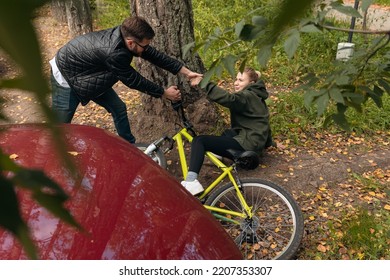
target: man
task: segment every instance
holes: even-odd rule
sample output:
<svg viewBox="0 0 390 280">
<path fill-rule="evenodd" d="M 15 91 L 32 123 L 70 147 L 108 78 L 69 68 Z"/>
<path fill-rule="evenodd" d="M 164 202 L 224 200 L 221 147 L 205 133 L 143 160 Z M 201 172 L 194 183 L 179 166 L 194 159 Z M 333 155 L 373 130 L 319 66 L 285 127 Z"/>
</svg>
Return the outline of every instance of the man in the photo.
<svg viewBox="0 0 390 280">
<path fill-rule="evenodd" d="M 127 86 L 157 98 L 166 98 L 172 101 L 177 101 L 181 99 L 181 94 L 176 86 L 171 86 L 165 89 L 141 76 L 131 65 L 133 57 L 140 57 L 174 74 L 180 73 L 186 75 L 189 80 L 203 75 L 192 71 L 185 67 L 183 63 L 164 54 L 149 45 L 156 34 L 151 26 L 141 17 L 129 17 L 123 21 L 122 25 L 116 27 L 79 36 L 73 39 L 61 48 L 56 55 L 50 62 L 52 69 L 52 108 L 56 113 L 60 122 L 70 123 L 80 102 L 84 106 L 91 100 L 103 107 L 112 115 L 117 132 L 120 136 L 131 143 L 135 143 L 135 137 L 132 135 L 127 115 L 127 109 L 125 104 L 111 87 L 119 80 Z"/>
</svg>

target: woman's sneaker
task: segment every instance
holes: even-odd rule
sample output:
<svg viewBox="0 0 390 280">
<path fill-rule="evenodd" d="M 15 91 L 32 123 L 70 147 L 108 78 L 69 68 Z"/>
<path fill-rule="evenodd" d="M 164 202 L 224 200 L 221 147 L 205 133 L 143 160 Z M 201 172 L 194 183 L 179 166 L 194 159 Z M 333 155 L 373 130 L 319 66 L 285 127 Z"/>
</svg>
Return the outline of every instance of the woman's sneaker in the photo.
<svg viewBox="0 0 390 280">
<path fill-rule="evenodd" d="M 198 180 L 193 180 L 195 181 L 183 181 L 182 180 L 181 185 L 193 195 L 196 195 L 202 192 L 203 192 L 204 188 L 203 187 Z"/>
</svg>

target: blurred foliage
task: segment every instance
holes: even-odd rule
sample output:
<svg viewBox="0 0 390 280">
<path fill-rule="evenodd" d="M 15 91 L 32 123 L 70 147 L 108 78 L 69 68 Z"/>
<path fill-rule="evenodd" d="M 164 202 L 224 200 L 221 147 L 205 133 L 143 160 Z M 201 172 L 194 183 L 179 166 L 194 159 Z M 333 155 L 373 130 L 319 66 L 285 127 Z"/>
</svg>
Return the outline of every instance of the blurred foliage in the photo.
<svg viewBox="0 0 390 280">
<path fill-rule="evenodd" d="M 379 5 L 390 6 L 390 0 L 378 0 L 374 1 L 374 3 Z"/>
<path fill-rule="evenodd" d="M 130 15 L 130 0 L 109 0 L 105 1 L 94 2 L 93 8 L 93 17 L 95 20 L 95 24 L 98 25 L 98 29 L 103 29 L 110 28 L 117 25 L 121 24 L 124 19 Z"/>
<path fill-rule="evenodd" d="M 47 101 L 49 86 L 43 72 L 41 53 L 34 27 L 31 21 L 35 10 L 45 4 L 46 0 L 6 0 L 0 2 L 0 47 L 20 69 L 20 76 L 13 78 L 0 78 L 0 89 L 9 89 L 13 88 L 31 91 L 40 104 L 41 110 L 47 118 L 46 126 L 52 133 L 53 139 L 65 162 L 66 166 L 72 170 L 72 165 L 69 158 L 63 148 L 65 146 L 59 129 L 55 124 L 55 118 Z M 23 219 L 22 219 L 17 198 L 17 189 L 21 188 L 30 190 L 34 199 L 51 213 L 74 226 L 80 228 L 63 204 L 69 198 L 56 183 L 40 171 L 27 169 L 17 165 L 9 156 L 5 154 L 0 150 L 0 225 L 14 234 L 23 245 L 28 256 L 32 259 L 38 258 L 33 242 L 29 234 L 28 227 Z"/>
</svg>

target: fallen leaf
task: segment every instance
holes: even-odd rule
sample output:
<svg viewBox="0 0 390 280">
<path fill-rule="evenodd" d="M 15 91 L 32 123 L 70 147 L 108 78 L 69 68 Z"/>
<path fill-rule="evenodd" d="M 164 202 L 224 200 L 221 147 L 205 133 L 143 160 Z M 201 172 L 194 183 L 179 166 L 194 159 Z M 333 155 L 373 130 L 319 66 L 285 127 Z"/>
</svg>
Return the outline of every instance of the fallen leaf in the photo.
<svg viewBox="0 0 390 280">
<path fill-rule="evenodd" d="M 317 246 L 317 250 L 324 253 L 327 251 L 326 247 L 323 245 L 321 244 Z"/>
<path fill-rule="evenodd" d="M 19 157 L 17 154 L 12 154 L 8 157 L 13 160 Z"/>
<path fill-rule="evenodd" d="M 339 249 L 339 253 L 342 254 L 347 254 L 348 252 L 346 248 L 344 247 L 343 247 Z"/>
<path fill-rule="evenodd" d="M 375 197 L 376 193 L 372 191 L 370 191 L 369 194 L 370 195 Z"/>
</svg>

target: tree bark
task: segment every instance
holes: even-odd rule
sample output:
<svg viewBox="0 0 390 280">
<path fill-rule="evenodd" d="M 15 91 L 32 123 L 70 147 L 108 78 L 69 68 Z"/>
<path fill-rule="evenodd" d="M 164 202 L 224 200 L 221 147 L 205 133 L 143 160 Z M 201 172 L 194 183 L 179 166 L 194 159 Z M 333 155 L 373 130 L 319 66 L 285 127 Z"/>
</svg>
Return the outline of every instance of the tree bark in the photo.
<svg viewBox="0 0 390 280">
<path fill-rule="evenodd" d="M 89 4 L 89 0 L 66 0 L 65 3 L 67 20 L 70 33 L 72 37 L 84 34 L 92 31 L 92 19 L 91 12 Z"/>
<path fill-rule="evenodd" d="M 89 0 L 51 0 L 51 12 L 54 18 L 59 22 L 68 25 L 69 30 L 72 37 L 90 32 L 93 30 L 92 23 L 92 18 Z"/>
<path fill-rule="evenodd" d="M 52 15 L 58 22 L 63 23 L 67 23 L 66 10 L 65 1 L 63 0 L 52 0 L 51 3 L 51 11 Z"/>
<path fill-rule="evenodd" d="M 187 55 L 184 59 L 182 48 L 195 40 L 194 33 L 194 24 L 192 6 L 192 0 L 130 0 L 131 10 L 133 16 L 140 16 L 146 19 L 153 28 L 156 34 L 153 40 L 152 45 L 161 51 L 184 62 L 185 66 L 193 71 L 201 73 L 205 71 L 204 66 L 199 56 Z M 141 59 L 135 59 L 135 65 L 140 74 L 152 81 L 166 88 L 172 85 L 177 85 L 181 91 L 184 105 L 186 108 L 191 120 L 195 124 L 200 124 L 208 126 L 208 122 L 213 122 L 217 116 L 214 107 L 204 97 L 204 93 L 197 89 L 191 88 L 189 82 L 185 76 L 181 75 L 173 75 Z M 171 108 L 170 102 L 153 98 L 145 94 L 141 94 L 143 103 L 142 112 L 137 125 L 145 128 L 146 122 L 151 122 L 150 118 L 145 120 L 144 117 L 159 117 L 153 121 L 165 121 L 167 129 L 174 119 L 174 112 Z M 203 114 L 199 112 L 199 107 L 203 108 Z M 193 105 L 200 102 L 202 106 Z M 205 116 L 206 111 L 208 116 Z"/>
</svg>

